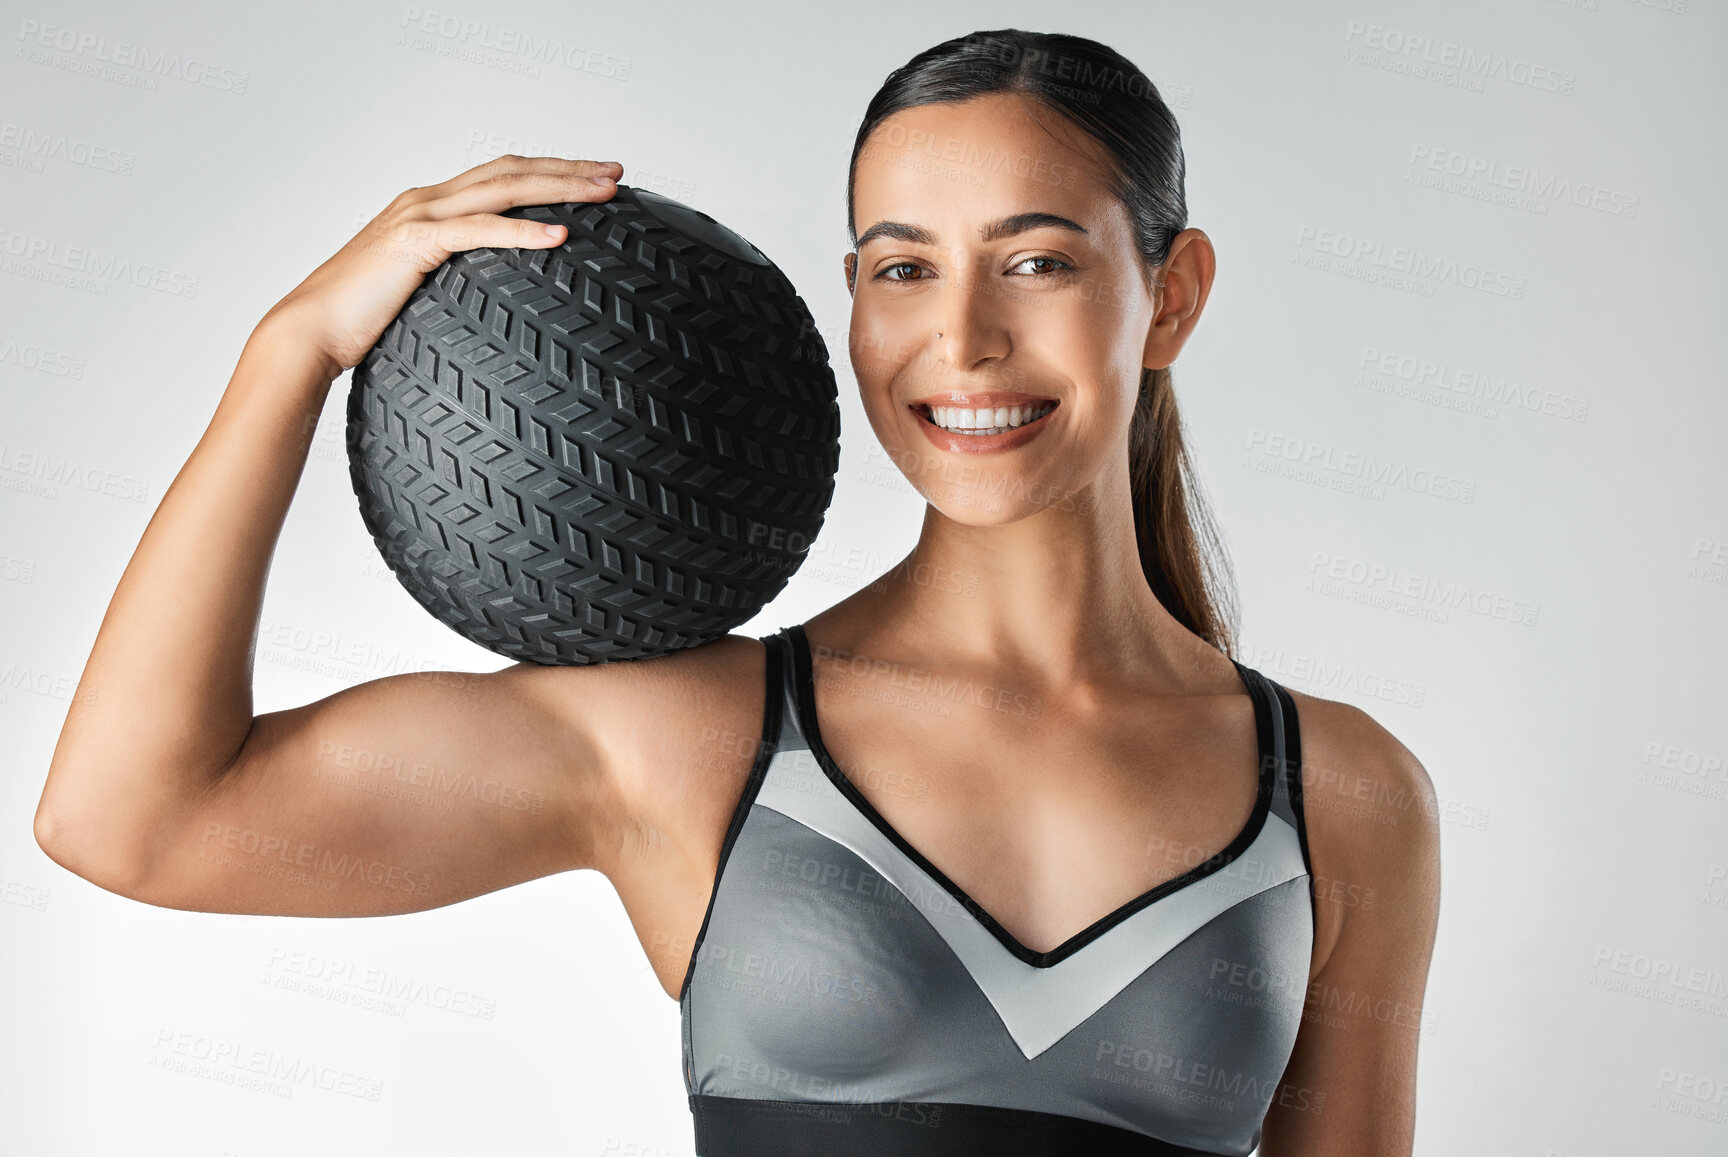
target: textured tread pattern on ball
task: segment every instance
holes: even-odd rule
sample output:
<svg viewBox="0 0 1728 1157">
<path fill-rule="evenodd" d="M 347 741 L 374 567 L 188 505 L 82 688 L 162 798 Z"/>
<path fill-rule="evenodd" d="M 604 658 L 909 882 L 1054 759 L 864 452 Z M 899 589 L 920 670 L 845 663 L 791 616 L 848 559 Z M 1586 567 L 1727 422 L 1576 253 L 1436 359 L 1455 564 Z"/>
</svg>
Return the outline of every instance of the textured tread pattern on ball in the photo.
<svg viewBox="0 0 1728 1157">
<path fill-rule="evenodd" d="M 802 299 L 777 267 L 749 262 L 669 228 L 621 185 L 611 201 L 514 208 L 504 215 L 567 225 L 567 241 L 553 249 L 478 249 L 458 253 L 428 276 L 353 375 L 347 414 L 350 475 L 365 524 L 392 571 L 421 606 L 458 633 L 508 658 L 551 664 L 582 664 L 643 657 L 707 643 L 747 620 L 784 588 L 819 531 L 832 496 L 839 455 L 839 397 L 827 350 Z"/>
</svg>

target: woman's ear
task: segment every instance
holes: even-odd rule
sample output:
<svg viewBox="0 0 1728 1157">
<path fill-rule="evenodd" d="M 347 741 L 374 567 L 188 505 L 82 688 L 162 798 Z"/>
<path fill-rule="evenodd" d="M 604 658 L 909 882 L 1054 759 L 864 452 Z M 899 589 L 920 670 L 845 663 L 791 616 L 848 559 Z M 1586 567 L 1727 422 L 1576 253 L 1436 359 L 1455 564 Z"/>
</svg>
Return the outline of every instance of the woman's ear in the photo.
<svg viewBox="0 0 1728 1157">
<path fill-rule="evenodd" d="M 853 292 L 855 284 L 856 260 L 858 256 L 854 253 L 847 253 L 843 260 L 848 290 L 849 294 Z"/>
<path fill-rule="evenodd" d="M 1143 352 L 1142 367 L 1154 369 L 1166 368 L 1173 364 L 1195 327 L 1210 291 L 1216 271 L 1216 254 L 1207 235 L 1199 228 L 1185 228 L 1173 238 L 1158 284 L 1159 310 L 1148 332 Z"/>
</svg>

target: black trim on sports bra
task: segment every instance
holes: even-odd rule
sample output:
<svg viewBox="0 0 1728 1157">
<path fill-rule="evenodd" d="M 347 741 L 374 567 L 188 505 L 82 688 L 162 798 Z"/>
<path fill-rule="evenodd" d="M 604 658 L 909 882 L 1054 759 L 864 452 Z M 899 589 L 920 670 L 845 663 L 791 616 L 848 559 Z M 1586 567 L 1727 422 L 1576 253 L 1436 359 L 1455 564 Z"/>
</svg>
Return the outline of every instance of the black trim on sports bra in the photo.
<svg viewBox="0 0 1728 1157">
<path fill-rule="evenodd" d="M 778 744 L 783 704 L 785 700 L 783 654 L 780 641 L 772 636 L 763 640 L 766 649 L 765 672 L 765 699 L 758 751 L 741 795 L 734 808 L 720 851 L 714 879 L 705 911 L 680 989 L 679 998 L 681 1005 L 688 993 L 698 954 L 706 934 L 725 867 L 735 842 L 763 781 Z"/>
<path fill-rule="evenodd" d="M 877 829 L 928 874 L 1021 961 L 1041 969 L 1057 964 L 1141 909 L 1226 867 L 1249 847 L 1265 825 L 1275 787 L 1277 762 L 1269 695 L 1255 671 L 1234 663 L 1254 706 L 1259 749 L 1257 794 L 1249 819 L 1232 841 L 1212 857 L 1130 900 L 1050 950 L 1040 953 L 1021 944 L 993 917 L 896 831 L 840 770 L 821 738 L 816 716 L 810 645 L 801 623 L 785 629 L 792 649 L 794 701 L 803 736 L 818 764 L 836 787 Z"/>
<path fill-rule="evenodd" d="M 1309 889 L 1314 927 L 1318 929 L 1318 905 L 1306 826 L 1301 774 L 1302 757 L 1297 706 L 1293 698 L 1285 688 L 1277 682 L 1260 676 L 1276 693 L 1280 703 L 1283 720 L 1285 765 L 1282 771 L 1286 791 L 1296 822 L 1295 826 L 1304 867 L 1309 875 Z"/>
<path fill-rule="evenodd" d="M 1209 1152 L 1180 1146 L 1131 1130 L 1084 1119 L 1031 1110 L 966 1103 L 916 1101 L 860 1102 L 810 1102 L 696 1095 L 687 1098 L 694 1119 L 696 1151 L 704 1157 L 882 1157 L 885 1153 L 898 1157 L 1066 1157 L 1217 1157 Z"/>
</svg>

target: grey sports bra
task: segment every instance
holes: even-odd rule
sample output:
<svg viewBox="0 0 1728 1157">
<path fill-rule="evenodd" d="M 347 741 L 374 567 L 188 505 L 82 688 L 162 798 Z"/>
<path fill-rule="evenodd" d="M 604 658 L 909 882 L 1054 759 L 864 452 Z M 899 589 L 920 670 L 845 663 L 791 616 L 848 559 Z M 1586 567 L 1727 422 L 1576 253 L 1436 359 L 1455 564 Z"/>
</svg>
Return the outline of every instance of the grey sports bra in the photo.
<svg viewBox="0 0 1728 1157">
<path fill-rule="evenodd" d="M 1294 700 L 1280 685 L 1237 662 L 1236 666 L 1254 702 L 1260 751 L 1259 790 L 1248 824 L 1222 851 L 1123 905 L 1046 953 L 1027 949 L 892 828 L 832 761 L 816 727 L 810 646 L 800 625 L 769 635 L 762 743 L 723 842 L 716 879 L 680 994 L 684 1073 L 699 1157 L 1018 1154 L 1247 1155 L 1254 1149 L 1301 1024 L 1314 927 L 1311 873 L 1300 796 L 1300 748 Z"/>
</svg>

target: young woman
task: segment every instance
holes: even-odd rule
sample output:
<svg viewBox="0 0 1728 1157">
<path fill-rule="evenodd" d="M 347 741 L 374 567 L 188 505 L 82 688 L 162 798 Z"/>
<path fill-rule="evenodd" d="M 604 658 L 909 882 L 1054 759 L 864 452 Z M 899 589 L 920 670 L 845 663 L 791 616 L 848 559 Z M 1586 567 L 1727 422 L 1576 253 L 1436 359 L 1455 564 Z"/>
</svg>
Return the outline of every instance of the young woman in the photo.
<svg viewBox="0 0 1728 1157">
<path fill-rule="evenodd" d="M 430 909 L 557 871 L 596 869 L 615 885 L 665 992 L 683 1005 L 685 1074 L 701 1154 L 920 1153 L 1409 1154 L 1418 1028 L 1438 910 L 1438 846 L 1430 781 L 1413 755 L 1360 709 L 1286 689 L 1236 660 L 1227 591 L 1187 464 L 1169 369 L 1198 322 L 1215 273 L 1210 240 L 1187 223 L 1178 127 L 1146 76 L 1116 52 L 1084 38 L 1001 29 L 938 44 L 889 76 L 856 135 L 848 191 L 852 363 L 874 436 L 927 503 L 917 547 L 887 574 L 802 625 L 638 662 L 376 679 L 298 708 L 253 715 L 249 667 L 268 565 L 331 382 L 363 357 L 426 273 L 463 248 L 558 245 L 540 226 L 499 215 L 511 206 L 609 198 L 619 163 L 504 156 L 434 186 L 410 189 L 269 312 L 251 336 L 207 431 L 165 495 L 115 593 L 57 747 L 36 820 L 37 840 L 59 864 L 107 889 L 155 905 L 215 912 L 350 916 Z M 390 765 L 450 788 L 451 810 L 342 786 L 345 768 Z"/>
</svg>

